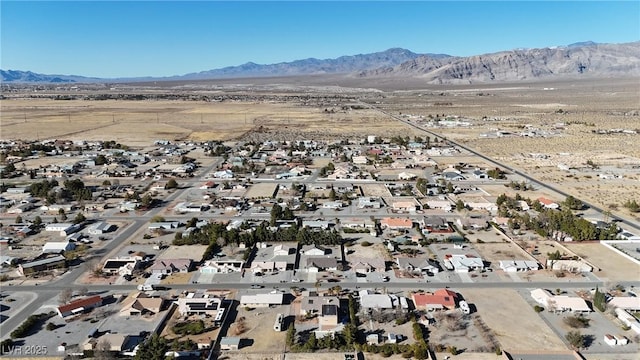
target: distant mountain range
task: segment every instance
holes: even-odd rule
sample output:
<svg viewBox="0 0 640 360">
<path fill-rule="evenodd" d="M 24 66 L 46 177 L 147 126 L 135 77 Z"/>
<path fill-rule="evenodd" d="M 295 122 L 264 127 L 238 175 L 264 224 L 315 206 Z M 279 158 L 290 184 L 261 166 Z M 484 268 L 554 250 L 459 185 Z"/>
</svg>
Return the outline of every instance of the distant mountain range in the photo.
<svg viewBox="0 0 640 360">
<path fill-rule="evenodd" d="M 427 56 L 422 56 L 395 66 L 362 71 L 355 75 L 361 77 L 418 77 L 431 84 L 461 84 L 533 80 L 574 76 L 605 77 L 630 76 L 640 76 L 640 42 L 620 44 L 598 44 L 591 42 L 584 42 L 561 47 L 534 49 L 521 49 L 467 57 L 448 57 L 439 59 Z"/>
<path fill-rule="evenodd" d="M 74 83 L 196 80 L 314 75 L 329 74 L 343 74 L 350 77 L 369 78 L 395 78 L 418 77 L 432 84 L 459 84 L 530 80 L 558 77 L 575 76 L 607 77 L 622 76 L 640 76 L 640 42 L 620 44 L 600 44 L 588 41 L 566 46 L 536 49 L 518 49 L 489 54 L 464 57 L 459 57 L 442 54 L 417 54 L 405 49 L 394 48 L 381 52 L 340 57 L 335 59 L 318 59 L 312 58 L 274 64 L 263 65 L 250 62 L 246 64 L 169 77 L 150 77 L 107 79 L 85 77 L 74 75 L 51 75 L 39 74 L 28 71 L 0 70 L 3 83 Z"/>
</svg>

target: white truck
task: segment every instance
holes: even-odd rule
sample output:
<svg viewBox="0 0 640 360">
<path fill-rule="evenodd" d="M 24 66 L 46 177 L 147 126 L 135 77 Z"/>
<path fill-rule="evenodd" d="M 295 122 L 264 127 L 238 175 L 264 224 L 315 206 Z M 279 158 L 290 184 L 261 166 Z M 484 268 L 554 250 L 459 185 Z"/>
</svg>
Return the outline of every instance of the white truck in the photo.
<svg viewBox="0 0 640 360">
<path fill-rule="evenodd" d="M 154 285 L 150 284 L 141 284 L 137 286 L 137 289 L 140 291 L 150 291 L 154 290 Z"/>
</svg>

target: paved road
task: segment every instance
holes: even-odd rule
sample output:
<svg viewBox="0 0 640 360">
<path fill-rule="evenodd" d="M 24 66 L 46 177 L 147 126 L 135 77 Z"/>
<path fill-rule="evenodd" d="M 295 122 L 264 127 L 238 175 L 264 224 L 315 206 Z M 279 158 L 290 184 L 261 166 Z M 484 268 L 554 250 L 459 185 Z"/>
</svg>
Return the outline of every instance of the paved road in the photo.
<svg viewBox="0 0 640 360">
<path fill-rule="evenodd" d="M 506 169 L 526 179 L 542 188 L 548 189 L 565 197 L 571 195 L 551 185 L 542 182 L 524 172 L 503 163 L 497 161 L 481 153 L 458 142 L 449 139 L 426 128 L 420 126 L 412 122 L 385 111 L 371 104 L 361 101 L 361 104 L 370 108 L 414 128 L 427 133 L 431 135 L 445 140 L 451 144 L 479 157 L 491 164 L 501 168 Z M 640 224 L 637 222 L 611 214 L 610 218 L 626 225 L 640 232 Z M 581 200 L 580 200 L 587 206 L 596 211 L 602 216 L 605 210 L 591 203 Z"/>
<path fill-rule="evenodd" d="M 520 289 L 527 288 L 541 288 L 554 289 L 559 287 L 573 289 L 582 289 L 600 287 L 604 286 L 602 281 L 587 281 L 565 282 L 550 281 L 538 282 L 481 282 L 473 283 L 457 282 L 453 283 L 447 282 L 369 282 L 365 283 L 359 282 L 329 282 L 324 281 L 319 285 L 323 289 L 338 286 L 347 289 L 363 288 L 368 289 L 378 288 L 397 289 L 416 289 L 449 287 L 457 289 L 476 288 L 484 288 L 488 289 L 495 288 Z M 16 286 L 16 290 L 23 291 L 39 291 L 43 293 L 56 295 L 65 288 L 77 289 L 86 288 L 91 292 L 106 291 L 134 291 L 138 288 L 136 284 L 104 285 L 87 285 L 77 284 L 69 286 L 58 283 L 36 285 Z M 213 283 L 209 284 L 200 283 L 196 284 L 181 284 L 165 285 L 166 290 L 214 289 L 250 289 L 253 284 L 249 283 Z M 314 288 L 316 283 L 310 282 L 288 283 L 271 282 L 259 283 L 264 286 L 263 290 L 271 290 L 275 288 L 288 289 L 293 286 L 300 288 Z M 625 287 L 640 287 L 640 281 L 618 282 Z M 8 290 L 6 286 L 3 290 Z"/>
</svg>

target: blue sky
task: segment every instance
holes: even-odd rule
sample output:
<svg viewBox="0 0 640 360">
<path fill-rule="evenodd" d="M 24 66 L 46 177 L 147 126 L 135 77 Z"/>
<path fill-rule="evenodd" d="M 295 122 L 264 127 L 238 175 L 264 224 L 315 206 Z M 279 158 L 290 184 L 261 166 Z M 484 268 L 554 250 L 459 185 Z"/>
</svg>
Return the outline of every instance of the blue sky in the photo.
<svg viewBox="0 0 640 360">
<path fill-rule="evenodd" d="M 327 58 L 380 51 L 393 47 L 402 47 L 418 53 L 444 53 L 461 56 L 474 55 L 511 49 L 563 45 L 586 40 L 615 43 L 640 41 L 640 2 L 550 1 L 443 2 L 429 1 L 399 2 L 368 1 L 334 2 L 323 1 L 247 2 L 198 1 L 194 2 L 150 1 L 137 2 L 125 1 L 50 1 L 38 2 L 1 0 L 0 5 L 0 69 L 27 70 L 49 74 L 71 74 L 102 77 L 169 76 L 241 64 L 250 61 L 262 64 L 296 60 L 310 57 Z"/>
</svg>

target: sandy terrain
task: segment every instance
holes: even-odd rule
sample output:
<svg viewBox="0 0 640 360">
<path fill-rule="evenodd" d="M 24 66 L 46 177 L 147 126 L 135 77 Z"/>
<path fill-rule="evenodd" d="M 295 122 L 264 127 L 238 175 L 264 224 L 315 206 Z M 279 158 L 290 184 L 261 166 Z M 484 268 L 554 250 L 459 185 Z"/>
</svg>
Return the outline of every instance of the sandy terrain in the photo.
<svg viewBox="0 0 640 360">
<path fill-rule="evenodd" d="M 2 139 L 43 139 L 60 138 L 76 140 L 115 140 L 128 145 L 144 146 L 157 139 L 221 140 L 237 138 L 252 129 L 259 129 L 261 133 L 272 129 L 320 134 L 327 136 L 351 133 L 363 135 L 373 133 L 406 132 L 411 130 L 404 125 L 388 121 L 376 111 L 364 109 L 335 113 L 326 113 L 319 107 L 303 107 L 295 102 L 285 103 L 245 101 L 217 103 L 194 101 L 181 101 L 159 100 L 138 101 L 118 100 L 90 101 L 76 100 L 60 101 L 45 99 L 4 99 L 0 105 L 3 126 Z M 131 127 L 138 129 L 135 138 L 131 137 Z"/>
<path fill-rule="evenodd" d="M 640 267 L 629 260 L 617 254 L 599 243 L 565 243 L 564 245 L 569 249 L 603 270 L 594 274 L 605 281 L 627 281 L 640 279 Z"/>
<path fill-rule="evenodd" d="M 271 183 L 257 183 L 250 186 L 249 190 L 246 192 L 245 197 L 250 198 L 272 198 L 276 190 L 277 184 Z"/>
<path fill-rule="evenodd" d="M 387 188 L 387 187 L 382 184 L 362 184 L 361 187 L 364 194 L 364 196 L 383 197 L 389 197 L 392 195 L 391 194 Z"/>
<path fill-rule="evenodd" d="M 227 333 L 228 336 L 239 336 L 244 339 L 251 339 L 252 345 L 240 349 L 239 352 L 246 353 L 275 353 L 282 352 L 285 345 L 286 331 L 276 332 L 273 328 L 274 322 L 278 313 L 283 313 L 285 317 L 288 316 L 288 309 L 284 307 L 271 308 L 267 307 L 248 310 L 241 307 L 237 308 L 238 312 L 234 324 L 238 324 L 239 320 L 244 317 L 245 331 L 238 335 L 233 334 L 234 326 L 233 323 Z"/>
<path fill-rule="evenodd" d="M 491 289 L 490 294 L 484 289 L 465 289 L 462 293 L 467 301 L 476 305 L 478 312 L 488 327 L 494 331 L 502 348 L 508 351 L 522 351 L 542 349 L 549 350 L 567 350 L 562 342 L 544 322 L 537 315 L 531 307 L 516 291 L 508 289 Z M 501 301 L 499 309 L 495 305 L 499 299 L 509 299 L 509 301 Z"/>
<path fill-rule="evenodd" d="M 458 116 L 472 124 L 468 127 L 433 128 L 434 132 L 459 141 L 483 153 L 522 170 L 541 180 L 550 182 L 576 196 L 606 208 L 609 204 L 619 205 L 620 210 L 612 209 L 615 214 L 631 215 L 620 206 L 631 194 L 640 194 L 640 184 L 637 167 L 640 163 L 640 147 L 636 146 L 640 135 L 619 133 L 597 134 L 596 131 L 616 129 L 638 130 L 638 118 L 640 86 L 635 79 L 603 81 L 572 81 L 553 83 L 535 83 L 517 87 L 500 89 L 489 86 L 477 86 L 473 89 L 455 87 L 431 92 L 427 90 L 398 92 L 386 97 L 380 107 L 389 112 L 428 117 L 432 115 Z M 481 134 L 494 133 L 499 130 L 516 133 L 533 128 L 543 136 L 535 137 L 480 137 Z M 621 183 L 598 179 L 598 173 L 613 173 L 623 175 Z M 596 173 L 585 170 L 587 160 L 591 160 L 601 167 Z M 569 171 L 558 169 L 560 163 L 576 168 Z M 531 157 L 531 154 L 543 154 L 547 159 Z M 573 178 L 566 177 L 573 174 Z"/>
</svg>

